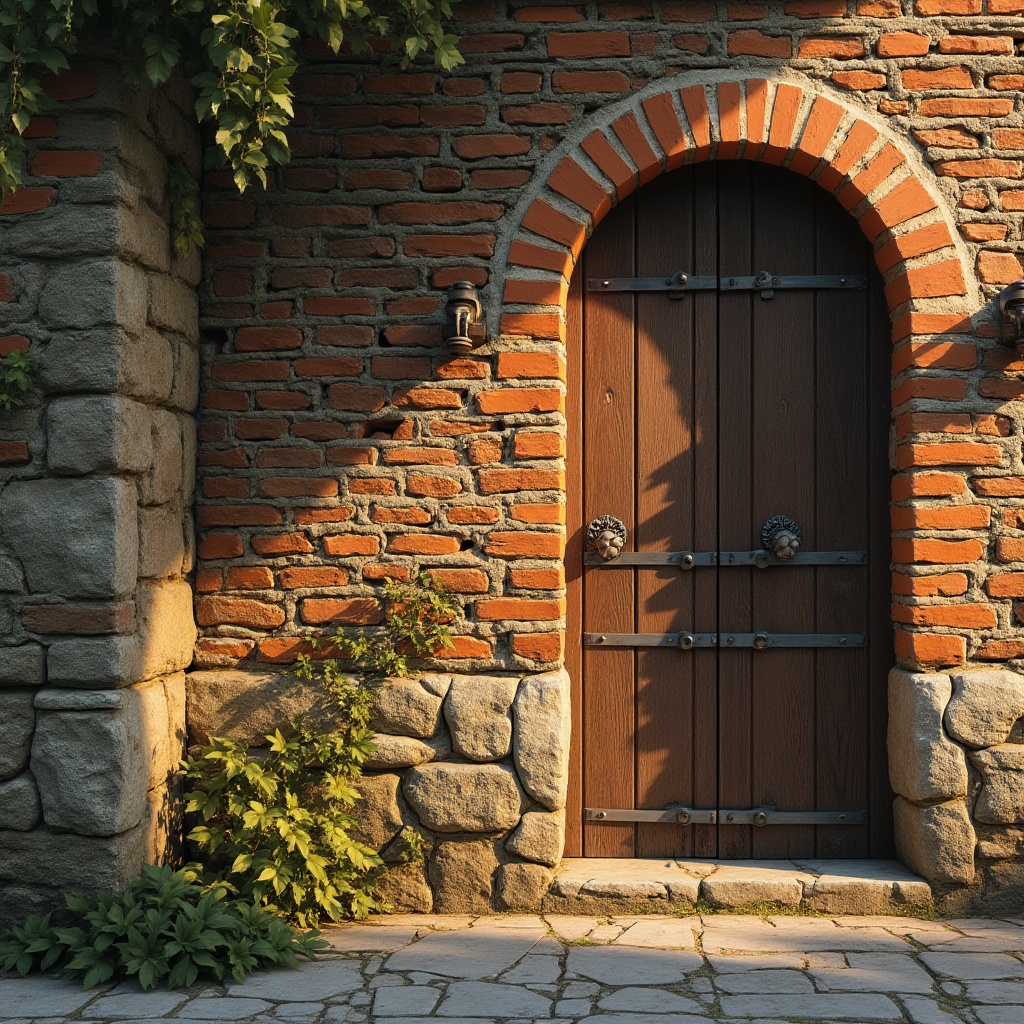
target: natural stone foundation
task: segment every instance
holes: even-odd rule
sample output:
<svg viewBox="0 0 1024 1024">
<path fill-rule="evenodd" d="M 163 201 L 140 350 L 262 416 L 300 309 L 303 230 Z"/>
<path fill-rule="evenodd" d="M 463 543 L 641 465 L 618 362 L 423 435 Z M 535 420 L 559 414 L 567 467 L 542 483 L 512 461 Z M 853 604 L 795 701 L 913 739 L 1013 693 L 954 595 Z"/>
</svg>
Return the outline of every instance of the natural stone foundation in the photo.
<svg viewBox="0 0 1024 1024">
<path fill-rule="evenodd" d="M 950 675 L 943 673 L 913 673 L 897 668 L 889 676 L 889 767 L 891 784 L 897 795 L 894 807 L 895 840 L 901 860 L 936 886 L 938 904 L 954 912 L 969 908 L 995 910 L 1017 905 L 1024 890 L 1024 874 L 1019 867 L 1024 821 L 1024 734 L 1019 723 L 1024 715 L 1024 676 L 1008 670 L 974 668 Z"/>
<path fill-rule="evenodd" d="M 377 683 L 373 723 L 378 747 L 359 786 L 363 798 L 356 807 L 361 839 L 379 851 L 388 865 L 381 887 L 396 910 L 447 913 L 480 913 L 538 908 L 552 883 L 563 850 L 569 765 L 569 680 L 565 670 L 530 676 L 425 674 L 413 679 L 388 679 Z M 318 714 L 313 691 L 287 674 L 203 671 L 188 674 L 188 729 L 193 740 L 224 734 L 258 743 L 260 738 L 298 713 Z M 400 832 L 410 825 L 424 837 L 427 856 L 422 864 L 402 864 Z"/>
</svg>

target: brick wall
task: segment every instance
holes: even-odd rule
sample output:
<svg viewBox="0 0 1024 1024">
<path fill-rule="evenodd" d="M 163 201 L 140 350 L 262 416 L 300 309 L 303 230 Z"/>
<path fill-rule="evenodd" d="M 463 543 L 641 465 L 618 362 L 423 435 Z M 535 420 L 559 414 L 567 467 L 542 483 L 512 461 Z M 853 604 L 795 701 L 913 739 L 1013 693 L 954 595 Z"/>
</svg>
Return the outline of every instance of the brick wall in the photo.
<svg viewBox="0 0 1024 1024">
<path fill-rule="evenodd" d="M 959 232 L 956 249 L 937 253 L 914 219 L 876 232 L 880 267 L 916 267 L 894 290 L 894 314 L 905 329 L 896 338 L 895 617 L 900 658 L 907 665 L 950 665 L 971 658 L 1000 660 L 1024 654 L 1015 599 L 1024 596 L 1024 482 L 1016 401 L 1024 395 L 1024 363 L 997 342 L 989 311 L 964 324 L 1002 284 L 1022 276 L 1018 252 L 1024 203 L 1024 131 L 1020 115 L 1022 3 L 973 0 L 870 2 L 571 4 L 545 7 L 465 1 L 457 7 L 466 66 L 446 76 L 420 66 L 403 73 L 385 59 L 336 59 L 311 47 L 298 80 L 292 165 L 275 175 L 267 191 L 236 197 L 226 176 L 209 175 L 204 198 L 210 243 L 203 292 L 204 349 L 199 492 L 198 667 L 290 662 L 308 629 L 379 622 L 381 580 L 428 567 L 464 598 L 467 612 L 449 667 L 542 670 L 561 659 L 563 617 L 563 312 L 580 211 L 557 196 L 535 203 L 517 236 L 525 202 L 539 194 L 554 153 L 585 136 L 598 116 L 663 80 L 684 87 L 720 74 L 799 81 L 806 96 L 828 95 L 887 131 L 916 165 Z M 439 347 L 442 289 L 462 278 L 481 285 L 494 341 L 469 357 L 452 359 Z M 600 151 L 583 147 L 589 173 L 621 188 L 646 181 L 628 139 L 609 133 Z M 960 288 L 960 314 L 938 319 L 928 288 L 963 257 L 983 286 Z M 735 156 L 718 148 L 721 129 L 715 119 L 702 156 Z M 635 145 L 653 146 L 655 130 L 644 123 Z M 504 286 L 506 263 L 525 269 Z M 701 158 L 697 143 L 679 161 Z"/>
</svg>

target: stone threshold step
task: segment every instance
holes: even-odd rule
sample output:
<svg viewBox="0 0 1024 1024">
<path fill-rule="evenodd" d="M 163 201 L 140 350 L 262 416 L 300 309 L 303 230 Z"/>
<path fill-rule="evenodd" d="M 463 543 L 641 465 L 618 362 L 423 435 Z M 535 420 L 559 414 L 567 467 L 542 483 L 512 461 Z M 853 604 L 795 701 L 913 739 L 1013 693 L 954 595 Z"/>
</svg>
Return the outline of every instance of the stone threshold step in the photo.
<svg viewBox="0 0 1024 1024">
<path fill-rule="evenodd" d="M 910 914 L 929 912 L 933 905 L 933 894 L 928 883 L 894 860 L 792 860 L 724 861 L 685 859 L 623 859 L 571 858 L 563 861 L 542 908 L 549 913 L 614 914 L 622 911 L 656 913 L 677 910 L 769 911 L 787 910 L 849 915 Z"/>
</svg>

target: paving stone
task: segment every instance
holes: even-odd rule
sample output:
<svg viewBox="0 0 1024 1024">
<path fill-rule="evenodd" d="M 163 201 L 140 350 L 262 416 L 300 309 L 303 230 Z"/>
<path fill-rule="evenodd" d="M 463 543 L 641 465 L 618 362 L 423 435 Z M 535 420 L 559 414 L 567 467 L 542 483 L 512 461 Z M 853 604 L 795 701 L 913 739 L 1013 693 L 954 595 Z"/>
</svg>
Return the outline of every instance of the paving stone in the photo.
<svg viewBox="0 0 1024 1024">
<path fill-rule="evenodd" d="M 40 977 L 30 978 L 0 978 L 0 1004 L 3 1014 L 15 1017 L 21 1016 L 36 1017 L 69 1015 L 96 998 L 96 991 L 85 992 L 79 983 Z"/>
<path fill-rule="evenodd" d="M 297 971 L 282 971 L 260 972 L 249 977 L 243 985 L 232 982 L 228 987 L 229 993 L 275 1000 L 300 1002 L 328 999 L 353 992 L 363 986 L 355 964 L 338 961 L 318 961 L 301 964 Z"/>
<path fill-rule="evenodd" d="M 867 953 L 854 953 L 847 954 L 850 967 L 844 970 L 815 970 L 811 973 L 819 989 L 827 991 L 887 992 L 929 994 L 932 990 L 932 978 L 908 955 Z"/>
<path fill-rule="evenodd" d="M 102 1018 L 113 1019 L 161 1017 L 172 1012 L 190 997 L 185 993 L 160 991 L 143 992 L 136 983 L 119 985 L 97 1000 L 82 1011 L 82 1016 L 88 1018 Z"/>
<path fill-rule="evenodd" d="M 983 953 L 994 952 L 1012 953 L 1024 950 L 1024 928 L 1003 922 L 992 921 L 989 927 L 976 926 L 973 922 L 967 925 L 971 930 L 961 935 L 955 935 L 940 942 L 925 939 L 924 943 L 933 951 L 945 951 L 966 953 L 971 952 Z M 963 922 L 949 921 L 950 926 L 959 927 Z"/>
<path fill-rule="evenodd" d="M 581 999 L 597 996 L 601 987 L 592 982 L 572 981 L 564 986 L 563 991 L 563 995 L 567 998 Z"/>
<path fill-rule="evenodd" d="M 196 1020 L 238 1020 L 268 1010 L 272 1004 L 264 1000 L 256 998 L 234 998 L 230 996 L 194 999 L 176 1011 L 175 1017 Z"/>
<path fill-rule="evenodd" d="M 451 983 L 445 998 L 438 1010 L 439 1016 L 454 1017 L 485 1013 L 499 1017 L 519 1016 L 523 1014 L 549 1016 L 552 1001 L 547 997 L 518 986 L 471 981 Z"/>
<path fill-rule="evenodd" d="M 570 948 L 565 971 L 592 979 L 604 985 L 655 985 L 674 984 L 682 981 L 687 973 L 700 969 L 703 965 L 703 959 L 699 954 L 687 951 L 650 950 L 625 947 L 584 947 Z"/>
<path fill-rule="evenodd" d="M 769 862 L 724 863 L 711 875 L 702 880 L 699 887 L 700 895 L 713 906 L 723 908 L 740 908 L 759 903 L 770 903 L 790 907 L 799 907 L 802 898 L 804 883 L 811 885 L 814 880 L 809 874 L 799 873 L 785 861 L 782 865 Z"/>
<path fill-rule="evenodd" d="M 590 1013 L 593 1007 L 592 1001 L 588 999 L 562 999 L 555 1004 L 555 1017 L 573 1018 L 583 1016 Z"/>
<path fill-rule="evenodd" d="M 501 975 L 501 981 L 508 984 L 526 985 L 553 984 L 559 980 L 561 969 L 558 957 L 549 955 L 538 955 L 531 953 L 525 957 L 515 966 Z"/>
<path fill-rule="evenodd" d="M 808 976 L 796 970 L 755 970 L 748 973 L 727 973 L 715 978 L 715 985 L 720 991 L 730 994 L 742 994 L 759 993 L 782 994 L 814 993 L 814 988 Z"/>
<path fill-rule="evenodd" d="M 728 956 L 712 954 L 706 957 L 716 974 L 731 973 L 743 973 L 751 971 L 795 969 L 800 971 L 806 964 L 806 957 L 799 953 L 765 954 L 752 955 L 748 953 L 743 955 L 734 955 Z"/>
<path fill-rule="evenodd" d="M 616 924 L 603 924 L 596 927 L 587 937 L 591 942 L 600 943 L 606 943 L 614 941 L 622 932 L 623 928 Z"/>
<path fill-rule="evenodd" d="M 311 1002 L 307 1003 L 292 1003 L 284 1004 L 276 1008 L 273 1019 L 304 1020 L 310 1020 L 319 1016 L 324 1010 L 324 1004 Z"/>
<path fill-rule="evenodd" d="M 391 926 L 384 924 L 327 927 L 323 929 L 321 938 L 328 942 L 330 949 L 339 952 L 377 951 L 384 952 L 392 952 L 413 941 L 421 930 L 414 926 Z"/>
<path fill-rule="evenodd" d="M 699 1017 L 689 1014 L 668 1013 L 664 1014 L 636 1013 L 609 1013 L 586 1017 L 578 1024 L 677 1024 L 695 1024 L 699 1021 L 710 1020 L 703 1016 Z M 751 1024 L 745 1020 L 744 1024 Z"/>
<path fill-rule="evenodd" d="M 378 1016 L 390 1017 L 414 1014 L 428 1014 L 434 1009 L 442 994 L 439 989 L 426 986 L 413 985 L 379 989 L 374 996 L 373 1013 Z"/>
<path fill-rule="evenodd" d="M 981 981 L 967 983 L 967 996 L 972 1002 L 982 1004 L 1009 1004 L 1024 1008 L 1024 984 L 1016 982 Z M 1023 1012 L 1020 1019 L 1024 1019 Z"/>
<path fill-rule="evenodd" d="M 724 1016 L 751 1017 L 757 1015 L 766 1015 L 790 1018 L 807 1018 L 813 1020 L 840 1020 L 848 1018 L 857 1021 L 899 1021 L 903 1020 L 901 1011 L 887 996 L 857 993 L 853 994 L 774 995 L 769 994 L 724 996 L 720 999 Z"/>
<path fill-rule="evenodd" d="M 500 929 L 475 928 L 456 932 L 434 932 L 391 955 L 384 964 L 387 971 L 420 971 L 445 977 L 472 979 L 494 977 L 506 970 L 523 957 L 544 935 L 543 925 L 538 921 L 534 928 Z"/>
<path fill-rule="evenodd" d="M 925 952 L 919 955 L 921 962 L 930 970 L 938 974 L 965 981 L 980 980 L 996 980 L 1017 979 L 1024 980 L 1024 963 L 1010 955 L 995 953 L 980 954 L 962 953 Z"/>
<path fill-rule="evenodd" d="M 658 918 L 639 920 L 628 927 L 614 940 L 616 945 L 671 949 L 696 949 L 696 933 L 701 927 L 700 919 L 695 917 L 676 919 Z"/>
<path fill-rule="evenodd" d="M 694 1000 L 662 989 L 627 987 L 619 990 L 601 999 L 598 1004 L 600 1009 L 611 1011 L 630 1011 L 638 1013 L 683 1013 L 690 1014 L 703 1012 L 701 1005 Z"/>
<path fill-rule="evenodd" d="M 948 1012 L 942 1009 L 935 1001 L 918 997 L 906 996 L 901 1000 L 905 1009 L 913 1024 L 959 1024 L 959 1018 L 953 1016 Z"/>
<path fill-rule="evenodd" d="M 841 930 L 830 920 L 823 918 L 801 917 L 774 917 L 767 920 L 739 915 L 704 918 L 703 948 L 707 952 L 738 951 L 763 952 L 845 950 L 906 952 L 908 948 L 905 942 L 881 929 Z"/>
<path fill-rule="evenodd" d="M 973 1010 L 982 1024 L 1020 1024 L 1022 1017 L 1020 1006 L 977 1006 Z"/>
</svg>

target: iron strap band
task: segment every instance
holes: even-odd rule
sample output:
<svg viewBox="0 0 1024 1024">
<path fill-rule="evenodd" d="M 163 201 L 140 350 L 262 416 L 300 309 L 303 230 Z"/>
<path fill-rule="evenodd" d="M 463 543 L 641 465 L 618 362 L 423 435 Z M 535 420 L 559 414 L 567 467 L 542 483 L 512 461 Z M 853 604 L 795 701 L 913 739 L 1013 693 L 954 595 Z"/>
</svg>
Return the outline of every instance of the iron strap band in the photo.
<svg viewBox="0 0 1024 1024">
<path fill-rule="evenodd" d="M 596 551 L 587 551 L 584 556 L 584 564 L 606 568 L 632 568 L 672 566 L 685 570 L 696 567 L 719 566 L 753 567 L 766 568 L 770 566 L 831 565 L 864 565 L 868 563 L 868 553 L 864 551 L 801 551 L 788 560 L 780 559 L 770 552 L 763 550 L 745 551 L 698 552 L 686 551 L 664 552 L 623 552 L 608 560 L 602 559 Z"/>
<path fill-rule="evenodd" d="M 792 634 L 763 632 L 749 633 L 727 632 L 693 632 L 682 631 L 667 633 L 607 633 L 587 632 L 583 634 L 585 645 L 589 647 L 648 647 L 689 649 L 698 648 L 748 648 L 759 650 L 774 648 L 850 648 L 867 646 L 867 635 L 860 633 L 842 633 Z"/>
<path fill-rule="evenodd" d="M 585 808 L 585 820 L 592 822 L 639 822 L 689 825 L 694 824 L 724 824 L 764 826 L 773 825 L 853 825 L 866 824 L 869 819 L 868 811 L 778 811 L 770 807 L 763 807 L 744 809 L 697 809 L 671 804 L 660 810 L 642 810 L 607 808 Z"/>
<path fill-rule="evenodd" d="M 659 292 L 682 293 L 692 291 L 721 291 L 726 292 L 788 290 L 839 290 L 862 289 L 867 287 L 867 275 L 775 275 L 762 271 L 756 275 L 719 277 L 706 275 L 691 275 L 680 272 L 668 276 L 637 278 L 587 278 L 586 290 L 597 292 Z"/>
</svg>

